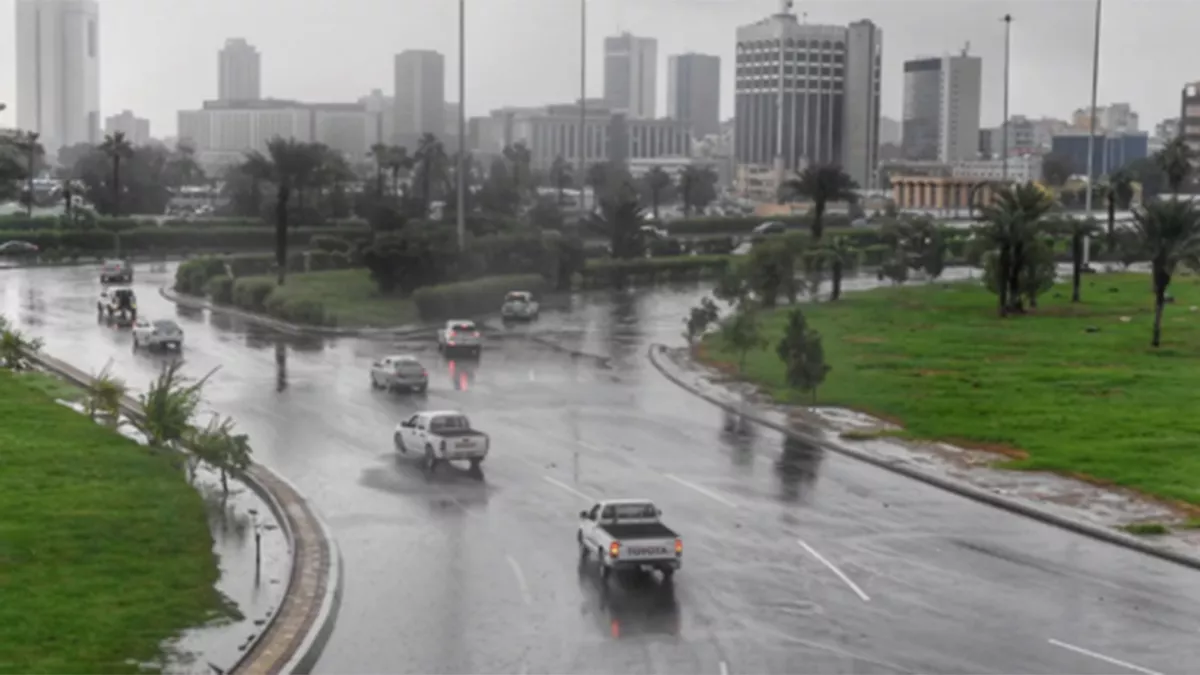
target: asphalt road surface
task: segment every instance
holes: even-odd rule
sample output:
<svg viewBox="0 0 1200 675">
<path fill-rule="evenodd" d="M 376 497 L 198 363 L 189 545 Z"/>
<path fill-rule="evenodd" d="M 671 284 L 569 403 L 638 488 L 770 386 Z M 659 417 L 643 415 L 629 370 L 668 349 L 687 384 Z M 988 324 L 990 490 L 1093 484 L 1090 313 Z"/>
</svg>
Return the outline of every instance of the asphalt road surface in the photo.
<svg viewBox="0 0 1200 675">
<path fill-rule="evenodd" d="M 135 287 L 144 316 L 177 318 L 186 331 L 186 370 L 197 377 L 219 367 L 206 390 L 211 409 L 233 415 L 252 439 L 257 458 L 291 478 L 322 512 L 336 533 L 345 561 L 345 593 L 337 628 L 316 670 L 325 673 L 1184 673 L 1200 664 L 1200 585 L 1194 572 L 988 508 L 814 448 L 786 444 L 776 434 L 730 435 L 723 413 L 667 383 L 644 359 L 648 341 L 678 341 L 682 315 L 698 291 L 595 295 L 564 314 L 548 313 L 532 331 L 569 327 L 589 349 L 616 357 L 608 368 L 517 337 L 491 341 L 479 362 L 441 359 L 426 340 L 393 344 L 355 340 L 287 340 L 217 316 L 177 309 L 155 292 L 172 277 L 142 264 Z M 95 269 L 58 269 L 0 271 L 0 311 L 45 340 L 47 352 L 96 372 L 108 364 L 141 389 L 170 356 L 132 351 L 129 333 L 98 325 L 94 310 L 99 288 Z M 685 539 L 685 563 L 672 586 L 634 577 L 602 585 L 592 565 L 578 565 L 574 535 L 577 513 L 596 497 L 650 497 Z M 481 479 L 454 468 L 428 477 L 391 447 L 394 424 L 417 410 L 462 408 L 494 443 Z M 367 369 L 374 357 L 395 352 L 419 353 L 433 376 L 428 395 L 384 394 L 369 387 Z"/>
</svg>

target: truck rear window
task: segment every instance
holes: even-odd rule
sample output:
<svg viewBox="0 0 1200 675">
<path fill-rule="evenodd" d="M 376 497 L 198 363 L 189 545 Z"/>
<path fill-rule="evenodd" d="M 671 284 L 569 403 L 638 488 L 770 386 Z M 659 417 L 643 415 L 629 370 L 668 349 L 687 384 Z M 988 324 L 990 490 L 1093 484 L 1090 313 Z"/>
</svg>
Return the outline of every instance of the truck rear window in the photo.
<svg viewBox="0 0 1200 675">
<path fill-rule="evenodd" d="M 469 420 L 464 416 L 444 416 L 440 417 L 435 417 L 430 423 L 430 430 L 434 432 L 453 430 L 466 430 L 470 428 Z"/>
<path fill-rule="evenodd" d="M 657 518 L 657 512 L 656 507 L 652 504 L 646 503 L 644 504 L 635 504 L 611 505 L 605 508 L 601 516 L 604 519 L 652 519 Z"/>
<path fill-rule="evenodd" d="M 469 323 L 458 323 L 451 326 L 452 330 L 457 331 L 470 332 L 476 330 L 475 324 Z"/>
</svg>

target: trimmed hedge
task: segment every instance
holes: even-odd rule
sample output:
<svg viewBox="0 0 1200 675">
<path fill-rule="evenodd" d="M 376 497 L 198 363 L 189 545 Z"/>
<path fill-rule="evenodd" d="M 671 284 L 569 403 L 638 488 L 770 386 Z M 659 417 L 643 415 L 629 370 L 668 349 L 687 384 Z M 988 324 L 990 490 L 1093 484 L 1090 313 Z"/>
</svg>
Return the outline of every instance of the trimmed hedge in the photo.
<svg viewBox="0 0 1200 675">
<path fill-rule="evenodd" d="M 247 228 L 214 227 L 199 229 L 172 229 L 156 227 L 141 227 L 119 233 L 122 251 L 129 253 L 178 251 L 183 252 L 202 250 L 232 251 L 253 249 L 272 250 L 275 244 L 273 229 L 261 227 Z M 31 242 L 43 250 L 56 249 L 80 250 L 83 254 L 110 252 L 115 244 L 113 232 L 97 230 L 0 230 L 0 241 L 15 239 Z M 320 228 L 291 229 L 288 233 L 289 246 L 296 248 L 307 247 L 310 241 L 317 236 L 370 236 L 369 228 Z"/>
<path fill-rule="evenodd" d="M 411 295 L 422 319 L 428 320 L 439 319 L 464 318 L 493 313 L 498 310 L 506 293 L 516 290 L 528 291 L 537 294 L 545 292 L 549 287 L 542 275 L 526 275 L 491 276 L 469 281 L 420 288 Z"/>
<path fill-rule="evenodd" d="M 742 234 L 749 233 L 756 227 L 770 221 L 782 222 L 793 228 L 808 227 L 812 221 L 807 215 L 789 216 L 714 217 L 697 218 L 676 220 L 665 223 L 665 227 L 672 236 L 719 234 Z M 826 213 L 822 220 L 825 229 L 848 227 L 851 221 L 847 215 L 838 213 Z"/>
</svg>

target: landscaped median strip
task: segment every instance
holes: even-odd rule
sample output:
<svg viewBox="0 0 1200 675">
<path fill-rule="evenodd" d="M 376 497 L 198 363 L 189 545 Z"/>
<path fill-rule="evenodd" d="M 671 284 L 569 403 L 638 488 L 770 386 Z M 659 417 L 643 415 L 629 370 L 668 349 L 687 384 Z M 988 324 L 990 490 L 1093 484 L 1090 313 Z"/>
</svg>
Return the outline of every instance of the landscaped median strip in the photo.
<svg viewBox="0 0 1200 675">
<path fill-rule="evenodd" d="M 252 674 L 307 673 L 311 671 L 332 631 L 340 603 L 342 587 L 342 564 L 340 553 L 329 529 L 290 482 L 260 464 L 252 464 L 245 475 L 245 482 L 267 502 L 284 528 L 293 558 L 291 574 L 280 607 L 231 672 Z M 91 376 L 65 362 L 41 353 L 29 354 L 29 359 L 40 367 L 82 387 L 90 387 L 94 381 Z M 132 417 L 143 416 L 140 404 L 126 396 L 121 403 L 123 413 Z"/>
<path fill-rule="evenodd" d="M 922 471 L 901 460 L 883 458 L 823 439 L 753 413 L 747 413 L 745 409 L 705 392 L 679 373 L 666 355 L 668 347 L 661 344 L 652 344 L 647 353 L 653 366 L 670 381 L 692 394 L 719 408 L 806 444 L 846 456 L 970 499 L 1102 541 L 1124 547 L 1148 555 L 1194 569 L 1200 569 L 1200 558 L 1150 544 L 1126 533 L 1063 516 L 1025 502 L 1015 500 L 974 486 L 964 482 Z"/>
</svg>

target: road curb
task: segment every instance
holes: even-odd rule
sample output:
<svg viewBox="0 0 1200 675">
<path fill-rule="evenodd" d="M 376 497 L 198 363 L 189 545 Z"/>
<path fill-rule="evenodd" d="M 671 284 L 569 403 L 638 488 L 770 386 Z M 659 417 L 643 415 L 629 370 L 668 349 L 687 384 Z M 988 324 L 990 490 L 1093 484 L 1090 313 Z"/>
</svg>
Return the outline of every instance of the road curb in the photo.
<svg viewBox="0 0 1200 675">
<path fill-rule="evenodd" d="M 392 328 L 365 328 L 361 329 L 303 326 L 239 309 L 214 303 L 208 300 L 177 293 L 167 287 L 159 287 L 159 294 L 165 299 L 177 305 L 195 309 L 203 309 L 234 317 L 294 336 L 325 337 L 396 338 L 426 333 L 434 329 L 429 326 L 400 326 Z"/>
<path fill-rule="evenodd" d="M 1200 558 L 1155 546 L 1125 533 L 1066 517 L 1024 502 L 1005 497 L 960 481 L 921 471 L 898 461 L 890 461 L 804 433 L 753 414 L 747 414 L 734 406 L 699 389 L 661 362 L 668 348 L 661 344 L 651 344 L 648 351 L 650 362 L 663 376 L 681 388 L 715 406 L 802 442 L 878 467 L 951 493 L 1044 523 L 1193 569 L 1200 570 Z"/>
<path fill-rule="evenodd" d="M 340 550 L 329 528 L 292 483 L 262 464 L 253 463 L 243 476 L 246 484 L 264 499 L 282 526 L 292 556 L 291 569 L 280 604 L 258 635 L 250 641 L 240 659 L 229 669 L 229 673 L 260 674 L 295 673 L 307 675 L 318 660 L 332 632 L 340 606 L 343 584 L 343 567 Z M 37 365 L 81 387 L 90 387 L 94 378 L 65 362 L 40 352 L 28 356 Z M 127 396 L 120 403 L 125 414 L 139 417 L 143 414 L 139 403 Z"/>
<path fill-rule="evenodd" d="M 595 360 L 603 367 L 611 366 L 611 357 L 591 353 L 573 349 L 541 337 L 536 334 L 523 334 L 508 331 L 502 327 L 497 328 L 495 324 L 487 321 L 479 321 L 478 324 L 490 332 L 497 332 L 503 337 L 500 339 L 525 339 L 576 358 L 585 358 Z"/>
</svg>

